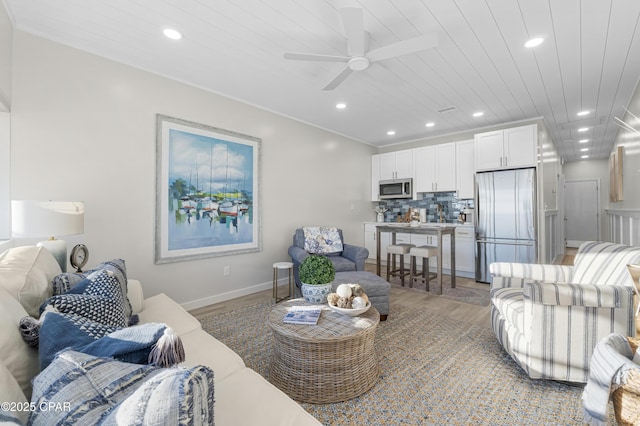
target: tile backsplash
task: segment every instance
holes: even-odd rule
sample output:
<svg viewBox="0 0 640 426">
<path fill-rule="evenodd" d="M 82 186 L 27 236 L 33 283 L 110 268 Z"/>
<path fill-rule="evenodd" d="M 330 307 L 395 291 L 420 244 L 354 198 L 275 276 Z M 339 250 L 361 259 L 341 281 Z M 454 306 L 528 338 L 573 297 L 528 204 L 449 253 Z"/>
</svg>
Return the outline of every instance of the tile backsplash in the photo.
<svg viewBox="0 0 640 426">
<path fill-rule="evenodd" d="M 385 217 L 385 222 L 397 222 L 398 216 L 402 216 L 407 213 L 410 208 L 418 209 L 423 208 L 427 208 L 427 221 L 438 221 L 437 204 L 443 205 L 445 221 L 450 222 L 457 221 L 460 211 L 466 207 L 474 207 L 474 201 L 466 199 L 461 201 L 456 198 L 456 192 L 442 192 L 438 193 L 419 193 L 416 200 L 408 200 L 404 199 L 380 201 L 374 204 L 374 207 L 379 206 L 389 209 L 384 213 Z"/>
</svg>

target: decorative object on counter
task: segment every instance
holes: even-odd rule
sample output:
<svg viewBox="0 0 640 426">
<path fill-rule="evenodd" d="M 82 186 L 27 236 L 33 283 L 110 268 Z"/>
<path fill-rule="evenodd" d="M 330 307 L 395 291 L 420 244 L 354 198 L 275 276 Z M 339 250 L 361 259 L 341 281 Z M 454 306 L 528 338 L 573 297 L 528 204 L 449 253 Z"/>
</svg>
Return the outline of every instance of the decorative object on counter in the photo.
<svg viewBox="0 0 640 426">
<path fill-rule="evenodd" d="M 299 274 L 302 285 L 301 291 L 305 300 L 311 303 L 327 303 L 327 296 L 331 291 L 331 284 L 335 277 L 335 269 L 332 262 L 325 256 L 312 254 L 305 258 L 299 268 Z"/>
<path fill-rule="evenodd" d="M 445 218 L 445 211 L 446 207 L 439 203 L 437 204 L 436 205 L 436 211 L 438 215 L 438 220 L 440 223 L 444 223 L 446 221 Z"/>
<path fill-rule="evenodd" d="M 377 214 L 377 222 L 384 222 L 384 213 L 389 210 L 385 206 L 379 205 L 380 206 L 376 206 L 375 209 L 374 209 Z"/>
<path fill-rule="evenodd" d="M 398 218 L 398 222 L 407 223 L 418 222 L 419 220 L 419 212 L 417 209 L 409 208 L 409 210 L 403 215 L 399 215 Z"/>
<path fill-rule="evenodd" d="M 425 208 L 419 208 L 419 220 L 422 224 L 423 223 L 427 222 L 427 209 Z"/>
<path fill-rule="evenodd" d="M 409 211 L 410 222 L 411 226 L 418 226 L 420 222 L 420 212 L 418 209 L 410 208 Z"/>
</svg>

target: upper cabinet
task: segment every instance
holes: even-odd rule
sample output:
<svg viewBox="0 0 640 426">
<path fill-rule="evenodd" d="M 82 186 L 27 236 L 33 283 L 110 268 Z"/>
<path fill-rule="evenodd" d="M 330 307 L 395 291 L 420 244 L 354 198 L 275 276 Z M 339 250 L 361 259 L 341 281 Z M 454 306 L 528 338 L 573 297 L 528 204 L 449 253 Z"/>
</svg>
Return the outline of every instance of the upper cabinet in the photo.
<svg viewBox="0 0 640 426">
<path fill-rule="evenodd" d="M 474 198 L 475 157 L 474 152 L 475 140 L 471 139 L 471 140 L 456 142 L 456 179 L 457 199 L 469 199 Z"/>
<path fill-rule="evenodd" d="M 476 171 L 506 169 L 524 167 L 535 167 L 537 160 L 536 155 L 537 149 L 537 145 L 536 141 L 537 137 L 536 124 L 501 130 L 477 134 L 475 136 L 475 165 Z"/>
<path fill-rule="evenodd" d="M 455 143 L 442 144 L 416 148 L 414 153 L 415 163 L 415 173 L 414 192 L 431 192 L 456 191 L 456 147 Z"/>
<path fill-rule="evenodd" d="M 413 149 L 399 151 L 372 155 L 371 178 L 371 201 L 379 201 L 379 181 L 396 179 L 413 178 Z"/>
<path fill-rule="evenodd" d="M 413 163 L 413 149 L 399 151 L 386 153 L 377 155 L 379 162 L 379 180 L 384 180 L 410 178 L 414 178 Z"/>
</svg>

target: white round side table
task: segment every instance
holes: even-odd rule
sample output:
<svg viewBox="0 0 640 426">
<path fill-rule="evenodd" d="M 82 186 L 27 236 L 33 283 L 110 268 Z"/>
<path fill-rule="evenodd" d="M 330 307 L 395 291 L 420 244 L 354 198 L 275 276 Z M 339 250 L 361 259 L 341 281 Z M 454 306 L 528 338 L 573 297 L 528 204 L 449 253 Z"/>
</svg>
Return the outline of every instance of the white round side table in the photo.
<svg viewBox="0 0 640 426">
<path fill-rule="evenodd" d="M 275 299 L 276 303 L 282 300 L 289 298 L 293 298 L 295 290 L 294 286 L 293 271 L 293 262 L 277 262 L 273 264 L 273 298 Z M 279 270 L 288 270 L 288 275 L 289 295 L 282 297 L 278 297 L 278 286 Z"/>
</svg>

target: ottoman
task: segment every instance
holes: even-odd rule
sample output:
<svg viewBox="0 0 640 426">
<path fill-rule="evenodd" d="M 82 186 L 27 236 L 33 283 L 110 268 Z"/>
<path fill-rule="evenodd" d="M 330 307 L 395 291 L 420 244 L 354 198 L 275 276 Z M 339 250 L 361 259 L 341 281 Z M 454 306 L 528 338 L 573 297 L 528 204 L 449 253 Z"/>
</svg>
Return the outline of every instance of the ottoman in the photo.
<svg viewBox="0 0 640 426">
<path fill-rule="evenodd" d="M 361 285 L 364 289 L 371 303 L 379 312 L 381 321 L 385 321 L 389 312 L 389 295 L 391 284 L 384 279 L 375 274 L 364 271 L 349 271 L 347 272 L 336 272 L 334 281 L 332 283 L 332 291 L 335 292 L 338 285 L 346 283 L 356 283 Z"/>
</svg>

